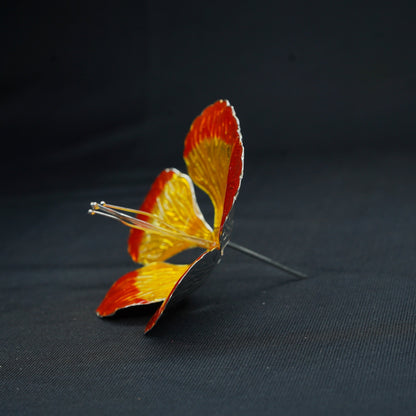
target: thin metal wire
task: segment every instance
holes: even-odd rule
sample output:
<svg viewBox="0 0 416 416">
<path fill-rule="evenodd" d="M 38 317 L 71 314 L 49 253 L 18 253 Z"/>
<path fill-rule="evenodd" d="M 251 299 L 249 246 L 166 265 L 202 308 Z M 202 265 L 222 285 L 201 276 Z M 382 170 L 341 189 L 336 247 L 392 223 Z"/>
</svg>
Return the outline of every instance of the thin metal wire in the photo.
<svg viewBox="0 0 416 416">
<path fill-rule="evenodd" d="M 307 278 L 307 275 L 301 272 L 295 270 L 276 261 L 256 252 L 252 250 L 237 244 L 230 241 L 227 246 L 237 251 L 241 252 L 254 258 L 269 264 L 281 270 L 300 278 Z"/>
<path fill-rule="evenodd" d="M 215 242 L 189 235 L 178 230 L 164 228 L 138 218 L 132 217 L 121 212 L 116 211 L 115 209 L 109 208 L 107 204 L 105 205 L 94 202 L 90 202 L 91 209 L 87 212 L 91 215 L 97 214 L 120 221 L 120 222 L 129 227 L 139 229 L 147 232 L 175 238 L 188 241 L 198 246 L 206 248 L 212 248 L 215 244 Z"/>
</svg>

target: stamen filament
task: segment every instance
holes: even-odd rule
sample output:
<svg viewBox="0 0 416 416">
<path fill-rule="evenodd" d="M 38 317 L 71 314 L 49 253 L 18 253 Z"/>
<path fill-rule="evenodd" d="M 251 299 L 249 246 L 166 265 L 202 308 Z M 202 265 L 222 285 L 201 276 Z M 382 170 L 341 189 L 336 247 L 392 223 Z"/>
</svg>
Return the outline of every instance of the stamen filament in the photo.
<svg viewBox="0 0 416 416">
<path fill-rule="evenodd" d="M 165 225 L 171 229 L 161 227 L 146 221 L 125 214 L 117 211 L 117 210 L 109 207 L 118 207 L 113 205 L 102 203 L 91 202 L 91 208 L 88 212 L 90 215 L 99 214 L 119 221 L 128 227 L 138 229 L 146 232 L 188 241 L 197 246 L 205 248 L 212 248 L 215 244 L 215 242 L 186 234 L 180 230 L 175 229 L 162 221 L 157 217 L 152 214 L 148 215 L 156 219 L 165 226 Z M 127 212 L 137 212 L 137 210 L 124 209 L 125 211 L 130 210 Z M 139 213 L 150 214 L 145 212 L 141 211 Z"/>
<path fill-rule="evenodd" d="M 142 215 L 157 220 L 159 224 L 163 225 L 164 228 L 166 228 L 170 229 L 175 232 L 185 234 L 171 225 L 162 220 L 156 215 L 146 211 L 139 210 L 133 209 L 126 207 L 110 204 L 108 204 L 104 201 L 101 201 L 99 205 L 109 208 L 113 210 L 122 211 L 133 213 L 137 215 Z"/>
</svg>

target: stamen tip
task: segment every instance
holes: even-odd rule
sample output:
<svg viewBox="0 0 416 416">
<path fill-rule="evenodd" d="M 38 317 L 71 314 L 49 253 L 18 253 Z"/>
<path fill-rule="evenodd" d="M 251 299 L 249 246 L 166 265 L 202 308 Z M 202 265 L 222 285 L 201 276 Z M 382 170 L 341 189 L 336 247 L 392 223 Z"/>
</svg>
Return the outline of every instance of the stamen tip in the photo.
<svg viewBox="0 0 416 416">
<path fill-rule="evenodd" d="M 90 205 L 93 210 L 98 210 L 99 208 L 99 204 L 96 202 L 91 202 Z"/>
</svg>

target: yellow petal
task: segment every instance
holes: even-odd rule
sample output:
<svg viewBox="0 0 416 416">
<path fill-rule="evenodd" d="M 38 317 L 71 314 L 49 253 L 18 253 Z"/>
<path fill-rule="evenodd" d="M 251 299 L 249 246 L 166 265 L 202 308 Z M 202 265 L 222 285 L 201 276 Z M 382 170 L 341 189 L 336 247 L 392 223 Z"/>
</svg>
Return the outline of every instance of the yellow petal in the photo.
<svg viewBox="0 0 416 416">
<path fill-rule="evenodd" d="M 157 262 L 128 273 L 120 278 L 113 284 L 100 305 L 97 310 L 97 315 L 104 317 L 113 315 L 116 311 L 130 306 L 150 304 L 150 303 L 161 302 L 168 296 L 177 282 L 189 267 L 189 265 L 177 265 L 161 262 Z"/>
<path fill-rule="evenodd" d="M 140 210 L 154 214 L 150 217 L 146 217 L 139 214 L 137 217 L 155 225 L 165 228 L 170 225 L 174 230 L 207 241 L 202 247 L 209 248 L 216 244 L 212 230 L 204 219 L 196 201 L 194 189 L 192 182 L 188 175 L 181 173 L 175 169 L 166 169 L 157 177 L 143 203 Z M 165 260 L 182 251 L 199 245 L 179 236 L 162 235 L 145 232 L 141 230 L 131 229 L 128 245 L 129 253 L 134 261 L 145 264 Z"/>
<path fill-rule="evenodd" d="M 211 199 L 215 209 L 214 226 L 215 235 L 218 240 L 226 219 L 232 208 L 238 193 L 243 173 L 243 159 L 244 153 L 238 121 L 233 109 L 227 101 L 220 100 L 205 109 L 200 116 L 195 119 L 185 140 L 184 158 L 190 176 L 195 184 L 205 191 Z"/>
</svg>

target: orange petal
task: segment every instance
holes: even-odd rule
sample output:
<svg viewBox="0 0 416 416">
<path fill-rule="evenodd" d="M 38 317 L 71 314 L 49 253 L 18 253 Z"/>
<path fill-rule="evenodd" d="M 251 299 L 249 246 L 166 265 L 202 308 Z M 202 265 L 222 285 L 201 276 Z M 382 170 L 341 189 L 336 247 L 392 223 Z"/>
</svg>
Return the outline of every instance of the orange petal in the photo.
<svg viewBox="0 0 416 416">
<path fill-rule="evenodd" d="M 243 161 L 244 151 L 242 143 L 238 120 L 231 105 L 226 100 L 220 100 L 208 107 L 195 119 L 185 140 L 184 158 L 187 166 L 188 172 L 194 183 L 206 192 L 212 200 L 215 212 L 214 227 L 216 238 L 221 234 L 223 226 L 231 210 L 239 190 L 243 172 Z"/>
<path fill-rule="evenodd" d="M 158 222 L 158 218 L 165 223 L 186 234 L 206 240 L 212 241 L 210 245 L 215 245 L 212 229 L 205 221 L 196 201 L 194 188 L 191 180 L 188 175 L 182 173 L 175 169 L 166 169 L 155 180 L 140 209 L 155 215 L 155 217 L 149 217 L 138 214 L 138 218 L 162 227 L 167 226 Z M 128 244 L 128 251 L 134 261 L 145 264 L 165 260 L 182 251 L 197 246 L 189 241 L 174 237 L 147 233 L 136 229 L 131 229 Z"/>
<path fill-rule="evenodd" d="M 105 317 L 113 315 L 116 311 L 130 306 L 150 304 L 152 303 L 161 302 L 168 297 L 176 283 L 190 266 L 188 265 L 178 265 L 162 263 L 154 263 L 134 271 L 130 272 L 123 276 L 114 283 L 106 295 L 96 312 L 98 316 Z"/>
</svg>

